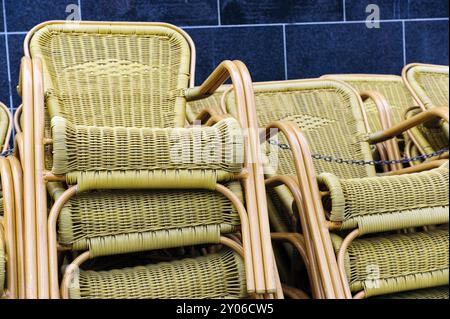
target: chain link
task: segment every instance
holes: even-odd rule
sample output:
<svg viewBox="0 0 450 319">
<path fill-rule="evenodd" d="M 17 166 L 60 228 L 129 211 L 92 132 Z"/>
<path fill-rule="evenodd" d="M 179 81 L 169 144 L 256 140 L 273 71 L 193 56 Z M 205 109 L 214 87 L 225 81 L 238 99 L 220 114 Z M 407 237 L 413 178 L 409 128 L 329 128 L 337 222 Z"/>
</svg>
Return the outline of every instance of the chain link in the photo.
<svg viewBox="0 0 450 319">
<path fill-rule="evenodd" d="M 362 166 L 367 165 L 385 165 L 400 164 L 405 164 L 410 162 L 423 160 L 437 156 L 449 151 L 448 146 L 442 149 L 428 154 L 419 155 L 407 158 L 396 159 L 392 160 L 372 160 L 368 161 L 364 160 L 349 159 L 337 158 L 332 156 L 319 154 L 311 154 L 312 158 L 318 160 L 323 160 L 329 162 L 333 162 L 339 164 L 358 165 Z M 288 150 L 290 149 L 289 145 L 282 143 L 272 139 L 268 139 L 267 141 L 270 145 L 274 145 L 284 150 Z"/>
</svg>

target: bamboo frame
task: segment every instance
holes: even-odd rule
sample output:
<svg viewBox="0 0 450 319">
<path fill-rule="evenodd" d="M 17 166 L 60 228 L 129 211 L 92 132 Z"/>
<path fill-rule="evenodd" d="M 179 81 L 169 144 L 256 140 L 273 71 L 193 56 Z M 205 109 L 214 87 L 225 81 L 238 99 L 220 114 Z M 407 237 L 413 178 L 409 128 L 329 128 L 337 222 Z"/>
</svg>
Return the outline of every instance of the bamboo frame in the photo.
<svg viewBox="0 0 450 319">
<path fill-rule="evenodd" d="M 373 91 L 366 91 L 359 93 L 363 101 L 370 99 L 374 102 L 380 116 L 380 121 L 383 129 L 385 130 L 390 128 L 393 124 L 391 109 L 386 99 L 382 95 L 377 92 Z M 395 137 L 383 143 L 386 150 L 388 160 L 400 159 L 401 157 L 400 151 L 397 142 Z M 391 170 L 397 170 L 403 168 L 401 163 L 389 165 Z"/>
<path fill-rule="evenodd" d="M 36 244 L 37 240 L 36 233 L 36 219 L 34 171 L 34 146 L 35 144 L 33 126 L 34 128 L 33 91 L 32 67 L 31 58 L 27 57 L 23 57 L 21 63 L 21 69 L 18 90 L 22 97 L 23 105 L 23 120 L 25 129 L 23 132 L 23 145 L 28 145 L 30 147 L 22 147 L 21 158 L 26 160 L 22 160 L 23 170 L 23 177 L 24 217 L 24 249 L 25 271 L 26 293 L 25 295 L 27 299 L 38 299 L 37 257 L 36 253 L 37 249 Z"/>
<path fill-rule="evenodd" d="M 62 21 L 49 21 L 34 27 L 27 35 L 24 42 L 23 74 L 18 89 L 22 94 L 24 103 L 21 109 L 24 115 L 23 135 L 24 145 L 34 145 L 34 148 L 24 147 L 21 151 L 19 142 L 19 154 L 25 158 L 35 159 L 23 167 L 25 184 L 24 195 L 25 200 L 24 207 L 26 223 L 25 231 L 28 243 L 37 242 L 36 247 L 26 247 L 29 256 L 34 251 L 35 257 L 28 260 L 27 267 L 35 266 L 26 281 L 32 281 L 39 286 L 27 295 L 31 298 L 59 298 L 59 292 L 57 278 L 57 258 L 54 253 L 56 245 L 56 238 L 54 232 L 49 230 L 49 226 L 53 229 L 55 221 L 62 199 L 57 201 L 51 209 L 50 216 L 47 217 L 46 195 L 46 181 L 65 181 L 65 176 L 55 175 L 45 170 L 44 161 L 44 146 L 53 142 L 44 138 L 44 88 L 42 62 L 37 58 L 30 59 L 29 44 L 32 36 L 39 28 Z M 250 254 L 253 260 L 246 259 L 246 264 L 251 265 L 247 280 L 249 289 L 261 294 L 274 294 L 282 298 L 281 284 L 277 283 L 277 278 L 270 241 L 261 241 L 261 229 L 265 236 L 270 239 L 270 233 L 263 220 L 268 215 L 265 200 L 258 205 L 257 200 L 265 199 L 263 180 L 254 173 L 262 171 L 252 162 L 258 153 L 259 143 L 252 134 L 246 141 L 245 148 L 245 164 L 241 174 L 237 174 L 236 178 L 241 179 L 244 185 L 250 229 L 250 240 L 245 240 L 244 246 L 251 245 Z M 250 123 L 246 116 L 249 108 L 242 82 L 250 80 L 248 75 L 241 75 L 246 69 L 238 62 L 224 61 L 199 88 L 185 90 L 186 99 L 199 99 L 212 93 L 230 77 L 239 102 L 240 114 L 239 119 L 243 128 L 248 128 Z M 131 23 L 131 25 L 162 25 L 176 30 L 185 36 L 191 49 L 191 73 L 193 74 L 195 63 L 195 48 L 192 41 L 186 33 L 171 25 L 159 23 Z M 79 22 L 86 25 L 130 25 L 130 23 L 88 22 Z M 30 226 L 34 218 L 37 226 L 34 233 Z M 194 82 L 193 75 L 190 80 L 191 87 Z M 73 189 L 69 188 L 68 193 L 72 193 Z M 19 114 L 15 120 L 19 123 Z M 37 280 L 33 275 L 37 272 Z M 30 99 L 30 92 L 34 93 Z M 246 87 L 252 87 L 248 83 Z"/>
<path fill-rule="evenodd" d="M 2 221 L 4 234 L 6 255 L 7 256 L 6 273 L 7 282 L 6 283 L 6 294 L 8 298 L 15 299 L 18 297 L 17 259 L 16 238 L 16 223 L 15 212 L 14 183 L 9 160 L 4 157 L 0 157 L 0 175 L 3 199 L 4 213 Z"/>
<path fill-rule="evenodd" d="M 19 299 L 24 299 L 26 295 L 25 270 L 24 250 L 23 209 L 23 177 L 21 163 L 15 156 L 9 156 L 8 159 L 10 166 L 14 188 L 14 206 L 15 228 L 16 262 L 17 284 L 17 295 Z"/>
</svg>

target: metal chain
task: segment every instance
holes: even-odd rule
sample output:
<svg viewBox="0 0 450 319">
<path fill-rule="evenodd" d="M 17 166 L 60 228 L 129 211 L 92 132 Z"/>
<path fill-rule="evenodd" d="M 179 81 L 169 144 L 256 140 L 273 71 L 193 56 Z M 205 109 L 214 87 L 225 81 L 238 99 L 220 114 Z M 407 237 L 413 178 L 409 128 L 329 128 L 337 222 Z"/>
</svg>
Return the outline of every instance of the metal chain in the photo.
<svg viewBox="0 0 450 319">
<path fill-rule="evenodd" d="M 448 147 L 439 150 L 428 154 L 419 155 L 408 158 L 404 158 L 391 160 L 369 160 L 371 161 L 350 159 L 337 158 L 332 156 L 319 154 L 311 154 L 312 158 L 318 160 L 323 160 L 329 162 L 333 162 L 339 164 L 358 165 L 362 166 L 367 165 L 389 165 L 402 163 L 403 164 L 415 161 L 425 160 L 426 159 L 437 156 L 449 151 Z M 288 150 L 290 149 L 289 145 L 275 141 L 277 140 L 267 139 L 268 143 L 279 147 L 284 150 Z"/>
</svg>

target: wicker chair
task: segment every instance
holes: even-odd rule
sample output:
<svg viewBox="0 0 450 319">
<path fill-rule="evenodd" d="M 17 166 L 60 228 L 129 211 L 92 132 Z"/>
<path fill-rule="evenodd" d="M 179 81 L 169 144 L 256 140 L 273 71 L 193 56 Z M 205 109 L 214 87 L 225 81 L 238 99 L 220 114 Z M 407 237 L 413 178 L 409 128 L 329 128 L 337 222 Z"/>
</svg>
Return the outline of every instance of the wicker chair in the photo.
<svg viewBox="0 0 450 319">
<path fill-rule="evenodd" d="M 423 111 L 430 110 L 436 107 L 449 107 L 449 66 L 421 64 L 415 64 L 406 65 L 402 71 L 402 79 L 419 106 L 420 107 L 412 110 L 410 116 L 418 112 Z M 423 152 L 437 150 L 448 146 L 448 140 L 449 132 L 448 123 L 442 121 L 436 121 L 430 125 L 421 126 L 421 132 L 414 136 L 417 141 L 416 143 Z"/>
<path fill-rule="evenodd" d="M 364 109 L 369 125 L 369 130 L 372 132 L 387 129 L 394 124 L 399 123 L 405 118 L 417 114 L 418 108 L 417 103 L 403 82 L 401 76 L 391 75 L 357 74 L 341 74 L 339 75 L 326 75 L 321 78 L 325 78 L 343 81 L 350 85 L 362 96 L 364 103 Z M 442 149 L 446 147 L 446 138 L 441 129 L 420 125 L 412 128 L 403 134 L 400 153 L 398 149 L 395 143 L 387 142 L 377 145 L 379 155 L 383 159 L 392 159 L 399 158 L 400 154 L 409 158 L 414 157 L 420 154 L 428 154 Z M 417 165 L 421 161 L 413 161 L 411 165 Z M 391 169 L 402 168 L 398 165 L 397 166 L 392 165 Z"/>
<path fill-rule="evenodd" d="M 266 185 L 274 190 L 269 192 L 273 201 L 278 203 L 277 212 L 298 216 L 302 229 L 312 281 L 312 289 L 315 297 L 344 298 L 381 295 L 448 285 L 448 230 L 432 230 L 409 234 L 399 235 L 395 232 L 401 229 L 448 223 L 448 164 L 430 171 L 418 172 L 398 175 L 412 170 L 405 169 L 386 174 L 395 176 L 378 176 L 373 165 L 361 165 L 361 161 L 369 162 L 373 160 L 369 144 L 381 142 L 400 134 L 410 127 L 431 119 L 432 115 L 417 117 L 393 126 L 390 130 L 368 134 L 368 124 L 361 111 L 362 101 L 353 89 L 343 82 L 322 79 L 263 83 L 255 83 L 253 87 L 260 127 L 276 130 L 269 135 L 274 136 L 266 144 L 266 156 L 268 160 L 266 167 Z M 371 264 L 377 266 L 380 274 L 375 280 L 360 280 L 359 274 L 362 268 L 365 276 Z M 219 109 L 230 109 L 234 106 L 233 97 L 226 92 Z M 354 165 L 345 164 L 345 160 L 356 160 Z M 218 104 L 217 96 L 211 104 Z M 189 104 L 194 113 L 196 107 Z M 411 251 L 417 251 L 417 255 L 411 255 Z M 313 161 L 311 152 L 317 160 Z M 449 115 L 442 111 L 444 117 Z"/>
<path fill-rule="evenodd" d="M 242 297 L 253 293 L 282 295 L 277 279 L 270 239 L 263 181 L 257 178 L 258 164 L 250 160 L 259 152 L 258 135 L 245 140 L 241 130 L 252 125 L 247 115 L 248 108 L 243 89 L 247 78 L 235 62 L 224 61 L 199 88 L 189 89 L 193 82 L 195 49 L 189 35 L 174 26 L 161 23 L 117 23 L 52 21 L 37 26 L 26 36 L 19 88 L 23 103 L 23 128 L 21 157 L 35 159 L 30 167 L 24 166 L 25 186 L 34 180 L 34 188 L 25 189 L 25 214 L 35 215 L 38 227 L 35 235 L 37 257 L 35 270 L 38 291 L 30 291 L 28 297 L 59 298 L 58 265 L 57 249 L 85 250 L 68 266 L 61 283 L 61 297 L 102 298 L 179 298 Z M 229 247 L 215 254 L 135 267 L 120 267 L 106 272 L 76 271 L 81 264 L 92 258 L 199 244 L 221 244 Z M 210 95 L 231 76 L 240 112 L 236 118 L 204 111 L 200 119 L 206 126 L 184 127 L 186 122 L 185 105 L 187 100 L 199 100 Z M 54 202 L 47 221 L 47 190 Z M 35 150 L 27 146 L 38 144 Z"/>
</svg>

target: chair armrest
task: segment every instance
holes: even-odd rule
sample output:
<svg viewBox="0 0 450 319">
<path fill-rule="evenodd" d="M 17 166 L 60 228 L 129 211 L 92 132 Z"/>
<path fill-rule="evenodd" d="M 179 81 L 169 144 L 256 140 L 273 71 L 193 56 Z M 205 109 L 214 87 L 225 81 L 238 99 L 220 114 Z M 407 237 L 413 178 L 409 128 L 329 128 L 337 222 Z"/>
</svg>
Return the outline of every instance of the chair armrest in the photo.
<svg viewBox="0 0 450 319">
<path fill-rule="evenodd" d="M 390 127 L 390 128 L 383 131 L 375 132 L 369 135 L 368 141 L 373 144 L 385 141 L 398 135 L 416 126 L 426 122 L 434 119 L 439 118 L 448 123 L 449 121 L 449 109 L 446 107 L 436 107 L 415 115 L 405 120 Z"/>
<path fill-rule="evenodd" d="M 418 173 L 393 176 L 341 179 L 329 173 L 323 173 L 318 178 L 322 188 L 329 191 L 329 200 L 325 200 L 326 205 L 325 209 L 330 211 L 330 221 L 335 222 L 340 222 L 343 229 L 349 229 L 358 228 L 362 234 L 445 223 L 449 221 L 448 208 L 449 203 L 448 194 L 449 188 L 448 184 L 449 174 L 448 166 L 444 165 L 439 168 Z"/>
</svg>

